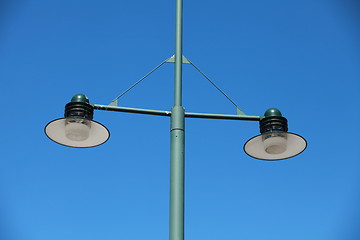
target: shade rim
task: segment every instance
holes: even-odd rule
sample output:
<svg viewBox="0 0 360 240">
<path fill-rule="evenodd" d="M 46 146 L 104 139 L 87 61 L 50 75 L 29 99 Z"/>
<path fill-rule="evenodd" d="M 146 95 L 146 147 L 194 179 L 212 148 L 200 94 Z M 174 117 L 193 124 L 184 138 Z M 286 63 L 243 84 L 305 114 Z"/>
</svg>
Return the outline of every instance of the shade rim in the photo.
<svg viewBox="0 0 360 240">
<path fill-rule="evenodd" d="M 62 123 L 61 122 L 65 123 L 66 119 L 67 118 L 59 118 L 49 122 L 44 128 L 44 132 L 47 137 L 54 142 L 63 146 L 74 148 L 90 148 L 99 146 L 107 142 L 110 137 L 110 131 L 102 124 L 98 122 L 93 120 L 88 120 L 90 121 L 92 125 L 90 134 L 94 134 L 93 130 L 95 127 L 95 129 L 98 133 L 99 131 L 103 133 L 99 141 L 93 141 L 91 142 L 86 140 L 83 142 L 89 142 L 89 144 L 88 145 L 78 146 L 75 144 L 70 144 L 73 143 L 81 143 L 79 142 L 66 139 L 71 143 L 67 144 L 61 141 L 61 135 L 60 137 L 54 136 L 50 136 L 53 135 L 49 133 L 49 129 L 51 132 L 51 127 L 56 128 L 61 127 Z"/>
</svg>

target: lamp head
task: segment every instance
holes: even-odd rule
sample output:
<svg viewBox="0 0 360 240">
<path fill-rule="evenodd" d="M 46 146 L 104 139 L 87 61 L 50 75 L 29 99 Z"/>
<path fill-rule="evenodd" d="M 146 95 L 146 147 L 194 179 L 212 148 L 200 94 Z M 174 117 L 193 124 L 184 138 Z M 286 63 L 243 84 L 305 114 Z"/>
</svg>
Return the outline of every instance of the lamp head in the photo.
<svg viewBox="0 0 360 240">
<path fill-rule="evenodd" d="M 110 135 L 106 127 L 99 123 L 92 120 L 94 110 L 93 106 L 89 104 L 89 100 L 84 94 L 76 94 L 66 106 L 64 116 L 66 118 L 57 119 L 47 124 L 45 128 L 45 133 L 50 139 L 59 144 L 71 147 L 80 148 L 94 147 L 102 144 L 107 141 Z"/>
<path fill-rule="evenodd" d="M 290 158 L 299 154 L 305 150 L 307 143 L 305 139 L 299 135 L 292 133 L 287 132 L 288 128 L 287 119 L 283 117 L 281 113 L 278 109 L 274 108 L 270 108 L 265 112 L 264 117 L 260 121 L 260 135 L 254 137 L 247 141 L 244 146 L 244 151 L 250 156 L 258 159 L 265 160 L 271 160 L 269 161 L 280 160 Z"/>
</svg>

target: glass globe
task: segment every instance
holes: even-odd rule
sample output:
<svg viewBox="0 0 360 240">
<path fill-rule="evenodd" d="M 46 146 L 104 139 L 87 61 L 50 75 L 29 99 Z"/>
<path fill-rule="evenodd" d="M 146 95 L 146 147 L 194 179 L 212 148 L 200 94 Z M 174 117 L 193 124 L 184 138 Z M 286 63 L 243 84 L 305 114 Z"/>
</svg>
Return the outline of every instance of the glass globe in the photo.
<svg viewBox="0 0 360 240">
<path fill-rule="evenodd" d="M 262 137 L 263 144 L 265 152 L 266 152 L 270 154 L 280 154 L 286 151 L 287 147 L 287 141 L 286 134 L 282 133 L 271 133 L 269 134 L 263 134 Z"/>
<path fill-rule="evenodd" d="M 87 139 L 88 139 L 91 127 L 91 121 L 85 119 L 73 118 L 68 118 L 66 119 L 65 128 L 65 133 L 66 137 L 70 140 L 77 141 L 83 141 Z"/>
</svg>

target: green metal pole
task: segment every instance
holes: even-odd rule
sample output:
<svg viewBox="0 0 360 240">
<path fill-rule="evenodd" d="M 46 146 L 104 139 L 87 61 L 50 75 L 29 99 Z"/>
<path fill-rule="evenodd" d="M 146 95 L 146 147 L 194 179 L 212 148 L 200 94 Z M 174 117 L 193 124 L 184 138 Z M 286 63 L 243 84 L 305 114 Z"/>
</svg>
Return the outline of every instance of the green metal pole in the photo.
<svg viewBox="0 0 360 240">
<path fill-rule="evenodd" d="M 175 55 L 174 88 L 174 105 L 171 112 L 170 151 L 170 207 L 169 240 L 184 240 L 184 166 L 185 158 L 184 154 L 185 138 L 185 128 L 184 123 L 185 116 L 184 109 L 182 106 L 182 0 L 176 0 L 176 26 Z"/>
<path fill-rule="evenodd" d="M 184 240 L 184 159 L 184 111 L 181 106 L 174 106 L 172 109 L 171 125 L 171 129 L 170 152 L 170 223 L 169 240 Z"/>
<path fill-rule="evenodd" d="M 182 104 L 182 11 L 183 13 L 182 6 L 182 0 L 176 0 L 176 23 L 175 44 L 175 67 L 174 98 L 174 102 L 175 106 L 181 106 Z"/>
</svg>

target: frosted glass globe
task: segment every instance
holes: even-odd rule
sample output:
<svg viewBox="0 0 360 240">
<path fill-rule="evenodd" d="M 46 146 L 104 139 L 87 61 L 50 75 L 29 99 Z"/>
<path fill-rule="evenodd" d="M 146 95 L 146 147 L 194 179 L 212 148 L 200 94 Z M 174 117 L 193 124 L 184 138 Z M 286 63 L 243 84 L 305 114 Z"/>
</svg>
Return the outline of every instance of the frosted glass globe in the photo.
<svg viewBox="0 0 360 240">
<path fill-rule="evenodd" d="M 286 151 L 287 147 L 287 140 L 285 136 L 284 135 L 276 134 L 268 134 L 270 135 L 265 135 L 265 139 L 263 141 L 265 151 L 270 154 L 280 154 Z"/>
<path fill-rule="evenodd" d="M 80 119 L 71 119 L 67 121 L 66 120 L 65 130 L 65 134 L 68 139 L 75 141 L 83 141 L 87 139 L 88 139 L 90 131 L 90 123 L 88 120 Z"/>
</svg>

